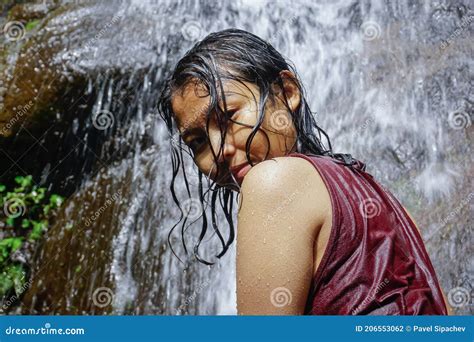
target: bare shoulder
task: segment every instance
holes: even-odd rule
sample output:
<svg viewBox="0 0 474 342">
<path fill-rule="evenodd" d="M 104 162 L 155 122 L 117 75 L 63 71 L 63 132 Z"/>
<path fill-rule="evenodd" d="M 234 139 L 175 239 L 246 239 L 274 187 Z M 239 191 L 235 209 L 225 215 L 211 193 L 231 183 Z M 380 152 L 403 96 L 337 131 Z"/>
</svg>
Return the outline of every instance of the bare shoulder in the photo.
<svg viewBox="0 0 474 342">
<path fill-rule="evenodd" d="M 313 165 L 305 159 L 293 157 L 280 157 L 261 162 L 253 167 L 244 178 L 241 189 L 241 204 L 238 216 L 237 243 L 237 305 L 239 314 L 252 314 L 265 315 L 282 314 L 286 315 L 303 314 L 314 270 L 315 261 L 314 248 L 316 239 L 330 211 L 329 196 L 322 180 Z M 289 305 L 276 306 L 274 298 L 276 291 L 283 289 L 291 298 Z"/>
<path fill-rule="evenodd" d="M 266 202 L 270 207 L 274 207 L 276 203 L 296 201 L 298 205 L 294 207 L 295 213 L 304 215 L 315 223 L 321 223 L 327 216 L 327 211 L 330 210 L 330 198 L 325 184 L 320 175 L 311 163 L 303 158 L 291 157 L 277 157 L 262 162 L 254 166 L 248 173 L 244 179 L 241 190 L 242 205 L 246 199 L 250 201 L 254 199 L 264 207 Z"/>
</svg>

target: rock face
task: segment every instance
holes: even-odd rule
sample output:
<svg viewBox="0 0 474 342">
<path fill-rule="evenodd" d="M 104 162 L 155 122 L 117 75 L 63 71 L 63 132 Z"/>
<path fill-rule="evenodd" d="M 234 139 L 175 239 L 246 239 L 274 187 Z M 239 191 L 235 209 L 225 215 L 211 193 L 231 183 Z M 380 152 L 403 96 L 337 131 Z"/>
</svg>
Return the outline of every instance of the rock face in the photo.
<svg viewBox="0 0 474 342">
<path fill-rule="evenodd" d="M 280 3 L 211 5 L 207 2 L 164 1 L 159 4 L 119 3 L 105 5 L 82 2 L 42 6 L 22 5 L 12 7 L 5 22 L 20 22 L 18 35 L 3 36 L 0 58 L 0 178 L 3 183 L 18 174 L 33 174 L 35 181 L 68 198 L 55 223 L 48 231 L 32 265 L 32 276 L 18 312 L 39 314 L 117 313 L 142 314 L 200 314 L 235 313 L 234 249 L 211 269 L 196 263 L 180 264 L 167 246 L 167 234 L 179 216 L 168 190 L 171 178 L 168 138 L 159 120 L 155 108 L 163 80 L 176 60 L 193 44 L 209 32 L 229 27 L 245 28 L 266 39 L 293 61 L 301 75 L 320 124 L 328 132 L 336 151 L 351 153 L 366 163 L 369 171 L 398 197 L 411 213 L 420 228 L 441 283 L 459 315 L 472 313 L 472 261 L 465 256 L 472 255 L 471 213 L 472 201 L 471 123 L 473 102 L 469 66 L 472 53 L 472 25 L 464 25 L 474 15 L 468 6 L 446 7 L 407 7 L 403 4 L 369 8 L 359 3 L 324 5 L 301 1 L 291 9 Z M 170 238 L 181 257 L 185 254 L 178 234 Z M 188 160 L 188 174 L 195 175 Z M 207 250 L 214 247 L 212 238 Z M 184 187 L 177 192 L 185 195 Z"/>
</svg>

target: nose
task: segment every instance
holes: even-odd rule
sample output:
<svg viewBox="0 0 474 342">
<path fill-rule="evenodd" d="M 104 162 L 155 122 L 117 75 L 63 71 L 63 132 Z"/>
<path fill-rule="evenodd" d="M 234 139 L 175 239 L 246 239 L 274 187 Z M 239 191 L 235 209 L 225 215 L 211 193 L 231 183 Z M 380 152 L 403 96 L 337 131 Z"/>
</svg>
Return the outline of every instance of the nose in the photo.
<svg viewBox="0 0 474 342">
<path fill-rule="evenodd" d="M 222 149 L 222 153 L 217 157 L 219 157 L 218 161 L 220 165 L 225 163 L 230 166 L 231 164 L 232 166 L 232 160 L 235 154 L 236 150 L 234 139 L 233 135 L 228 132 L 225 135 L 225 140 Z M 218 143 L 215 149 L 216 153 L 216 156 L 219 152 L 220 148 L 220 144 L 221 138 L 219 134 L 219 138 L 217 140 Z"/>
</svg>

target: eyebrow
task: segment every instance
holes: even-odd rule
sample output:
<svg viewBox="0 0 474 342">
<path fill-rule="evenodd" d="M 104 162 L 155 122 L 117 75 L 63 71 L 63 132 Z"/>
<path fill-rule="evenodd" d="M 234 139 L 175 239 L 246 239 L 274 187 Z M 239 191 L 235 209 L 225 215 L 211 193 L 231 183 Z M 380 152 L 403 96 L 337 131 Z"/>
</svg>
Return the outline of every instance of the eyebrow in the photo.
<svg viewBox="0 0 474 342">
<path fill-rule="evenodd" d="M 181 136 L 183 140 L 189 136 L 199 130 L 199 126 L 189 126 L 181 132 Z M 234 97 L 241 95 L 238 93 L 229 91 L 225 93 L 226 99 L 226 103 L 228 98 L 236 98 Z M 199 116 L 209 111 L 210 103 L 207 103 L 207 104 L 203 106 L 201 110 L 199 112 Z M 196 121 L 197 120 L 192 120 L 192 122 Z"/>
<path fill-rule="evenodd" d="M 189 126 L 185 128 L 181 134 L 181 136 L 183 140 L 189 135 L 195 132 L 199 129 L 199 126 Z M 207 103 L 199 112 L 199 116 L 200 116 L 209 111 L 209 105 L 211 104 Z M 195 122 L 197 120 L 192 120 L 192 122 Z"/>
</svg>

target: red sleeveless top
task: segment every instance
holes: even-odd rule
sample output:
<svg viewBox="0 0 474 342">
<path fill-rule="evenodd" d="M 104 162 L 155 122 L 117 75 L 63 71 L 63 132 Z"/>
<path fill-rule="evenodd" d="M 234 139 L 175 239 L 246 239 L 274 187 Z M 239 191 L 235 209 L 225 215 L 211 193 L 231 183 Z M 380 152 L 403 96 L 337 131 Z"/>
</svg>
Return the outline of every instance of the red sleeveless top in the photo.
<svg viewBox="0 0 474 342">
<path fill-rule="evenodd" d="M 369 173 L 365 172 L 365 164 L 357 160 L 350 166 L 346 166 L 342 161 L 326 156 L 307 155 L 299 153 L 292 153 L 287 156 L 303 158 L 311 162 L 323 179 L 330 195 L 332 207 L 332 227 L 328 243 L 322 259 L 312 283 L 305 311 L 305 315 L 447 315 L 447 310 L 435 272 L 420 235 L 415 225 L 397 199 L 387 190 L 382 187 Z"/>
</svg>

